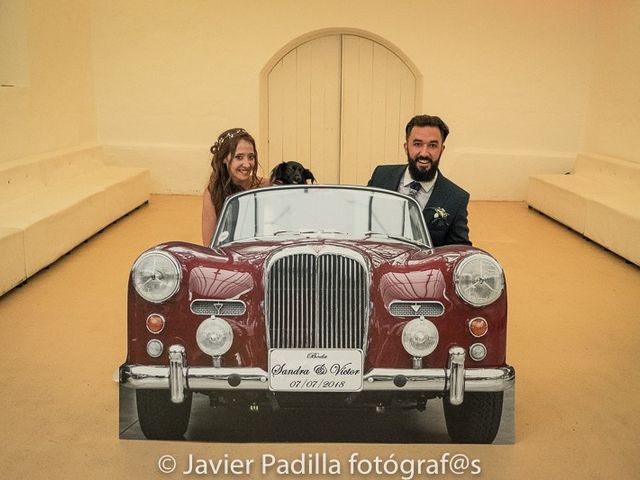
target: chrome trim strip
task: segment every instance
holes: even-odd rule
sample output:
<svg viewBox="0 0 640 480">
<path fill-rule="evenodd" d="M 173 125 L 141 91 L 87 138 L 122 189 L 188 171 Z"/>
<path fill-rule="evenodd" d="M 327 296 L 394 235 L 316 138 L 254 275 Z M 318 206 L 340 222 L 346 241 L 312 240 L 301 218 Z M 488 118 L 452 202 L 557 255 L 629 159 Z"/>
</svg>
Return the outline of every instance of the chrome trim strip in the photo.
<svg viewBox="0 0 640 480">
<path fill-rule="evenodd" d="M 380 368 L 369 371 L 363 378 L 363 391 L 398 391 L 402 390 L 444 392 L 448 381 L 448 372 L 445 368 L 407 369 L 388 369 Z M 259 368 L 233 368 L 187 367 L 185 371 L 186 385 L 189 390 L 268 390 L 268 372 Z M 467 368 L 464 372 L 464 390 L 468 392 L 493 392 L 504 391 L 512 387 L 515 381 L 515 370 L 510 366 L 494 368 Z M 169 389 L 169 368 L 161 366 L 125 365 L 120 368 L 120 382 L 124 387 L 138 389 Z M 228 382 L 232 376 L 241 381 L 235 388 Z M 406 383 L 400 387 L 396 385 L 398 378 L 406 379 Z"/>
<path fill-rule="evenodd" d="M 449 350 L 449 388 L 449 400 L 452 405 L 459 405 L 463 402 L 465 385 L 465 368 L 464 364 L 465 360 L 465 350 L 460 347 L 451 347 Z"/>
<path fill-rule="evenodd" d="M 448 374 L 446 369 L 421 369 L 417 370 L 403 369 L 372 369 L 364 378 L 364 390 L 405 390 L 444 391 L 448 380 Z M 465 369 L 464 376 L 464 389 L 468 392 L 493 392 L 504 391 L 513 386 L 515 379 L 515 370 L 510 366 L 490 368 Z M 402 387 L 397 387 L 393 381 L 398 377 L 406 377 L 407 383 Z"/>
<path fill-rule="evenodd" d="M 186 357 L 185 348 L 181 345 L 171 345 L 169 349 L 169 382 L 171 401 L 174 403 L 181 403 L 184 401 L 185 379 Z"/>
<path fill-rule="evenodd" d="M 430 391 L 444 391 L 446 386 L 446 369 L 389 369 L 382 368 L 378 369 L 373 369 L 363 377 L 363 391 L 413 390 Z M 399 378 L 407 381 L 402 387 L 398 387 L 395 380 Z"/>
<path fill-rule="evenodd" d="M 141 389 L 169 389 L 169 368 L 164 366 L 126 365 L 120 366 L 120 384 L 126 387 Z"/>
<path fill-rule="evenodd" d="M 258 368 L 225 368 L 205 367 L 189 368 L 188 375 L 188 385 L 191 390 L 223 390 L 227 389 L 248 390 L 268 390 L 268 375 L 265 370 Z M 234 376 L 241 381 L 236 387 L 230 384 Z"/>
<path fill-rule="evenodd" d="M 265 370 L 258 368 L 227 368 L 205 367 L 186 367 L 184 371 L 185 387 L 190 390 L 228 390 L 232 389 L 245 390 L 268 390 L 268 375 Z M 160 366 L 124 365 L 120 367 L 120 383 L 125 387 L 137 389 L 170 389 L 170 367 Z M 240 380 L 240 384 L 234 388 L 230 385 L 229 380 L 233 375 Z"/>
</svg>

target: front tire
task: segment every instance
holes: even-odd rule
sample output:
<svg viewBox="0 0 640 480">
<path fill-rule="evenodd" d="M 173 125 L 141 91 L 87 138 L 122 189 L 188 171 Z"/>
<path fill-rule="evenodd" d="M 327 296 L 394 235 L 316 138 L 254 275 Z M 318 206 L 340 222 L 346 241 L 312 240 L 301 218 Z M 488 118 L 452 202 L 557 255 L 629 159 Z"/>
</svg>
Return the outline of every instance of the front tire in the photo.
<svg viewBox="0 0 640 480">
<path fill-rule="evenodd" d="M 140 389 L 136 391 L 136 399 L 138 416 L 143 434 L 149 439 L 182 439 L 188 427 L 191 409 L 192 399 L 192 392 L 185 392 L 185 397 L 183 403 L 175 404 L 170 400 L 170 390 L 152 390 Z"/>
<path fill-rule="evenodd" d="M 502 414 L 503 398 L 503 392 L 465 392 L 462 404 L 457 406 L 451 405 L 447 397 L 443 398 L 444 412 L 448 433 L 452 441 L 456 443 L 492 443 L 496 436 L 499 428 Z"/>
</svg>

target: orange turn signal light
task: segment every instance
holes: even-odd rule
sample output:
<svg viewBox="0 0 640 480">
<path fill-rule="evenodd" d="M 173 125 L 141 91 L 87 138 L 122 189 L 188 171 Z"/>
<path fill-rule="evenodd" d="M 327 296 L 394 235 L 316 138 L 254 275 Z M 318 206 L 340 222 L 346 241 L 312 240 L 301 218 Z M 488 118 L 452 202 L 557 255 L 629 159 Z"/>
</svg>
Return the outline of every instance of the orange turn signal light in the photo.
<svg viewBox="0 0 640 480">
<path fill-rule="evenodd" d="M 477 317 L 470 320 L 468 324 L 470 333 L 475 337 L 482 337 L 487 333 L 488 329 L 488 323 L 483 317 Z"/>
<path fill-rule="evenodd" d="M 165 324 L 165 320 L 163 316 L 155 313 L 148 316 L 146 322 L 146 326 L 149 332 L 156 334 L 160 333 L 164 328 Z"/>
</svg>

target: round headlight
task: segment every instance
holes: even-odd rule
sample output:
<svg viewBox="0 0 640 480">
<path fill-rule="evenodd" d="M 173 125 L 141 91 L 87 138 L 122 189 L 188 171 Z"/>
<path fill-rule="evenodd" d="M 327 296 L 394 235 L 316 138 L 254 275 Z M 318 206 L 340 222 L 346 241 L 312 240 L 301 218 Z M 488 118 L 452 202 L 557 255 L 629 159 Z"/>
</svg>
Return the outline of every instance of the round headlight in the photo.
<svg viewBox="0 0 640 480">
<path fill-rule="evenodd" d="M 213 316 L 203 321 L 198 328 L 196 334 L 196 340 L 199 347 L 204 353 L 213 356 L 221 355 L 227 352 L 233 343 L 233 332 L 229 323 L 222 319 Z"/>
<path fill-rule="evenodd" d="M 150 302 L 156 303 L 160 303 L 168 299 L 177 292 L 181 278 L 181 270 L 177 261 L 170 254 L 163 252 L 149 252 L 142 255 L 137 259 L 132 268 L 132 278 L 134 287 L 136 291 L 141 297 Z"/>
<path fill-rule="evenodd" d="M 488 305 L 498 299 L 504 289 L 504 278 L 502 269 L 496 260 L 485 254 L 478 253 L 469 256 L 463 259 L 457 266 L 455 270 L 454 277 L 456 292 L 463 300 L 473 306 L 479 307 Z"/>
<path fill-rule="evenodd" d="M 428 355 L 434 351 L 439 341 L 439 334 L 436 326 L 432 322 L 422 317 L 410 321 L 404 327 L 402 335 L 402 344 L 406 351 L 411 355 L 417 357 L 423 357 Z"/>
</svg>

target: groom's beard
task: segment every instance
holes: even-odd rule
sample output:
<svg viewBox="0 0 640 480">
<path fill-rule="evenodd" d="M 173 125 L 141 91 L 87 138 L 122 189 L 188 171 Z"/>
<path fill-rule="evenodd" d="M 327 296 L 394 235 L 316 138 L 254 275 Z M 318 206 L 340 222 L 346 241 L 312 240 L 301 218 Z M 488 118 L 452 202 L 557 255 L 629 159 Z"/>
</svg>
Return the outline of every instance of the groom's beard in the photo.
<svg viewBox="0 0 640 480">
<path fill-rule="evenodd" d="M 408 163 L 408 167 L 411 178 L 416 181 L 430 181 L 434 178 L 438 168 L 440 159 L 440 155 L 435 161 L 428 157 L 419 156 L 413 159 L 407 154 Z M 417 164 L 419 160 L 424 160 L 430 163 L 428 170 L 421 170 Z"/>
</svg>

